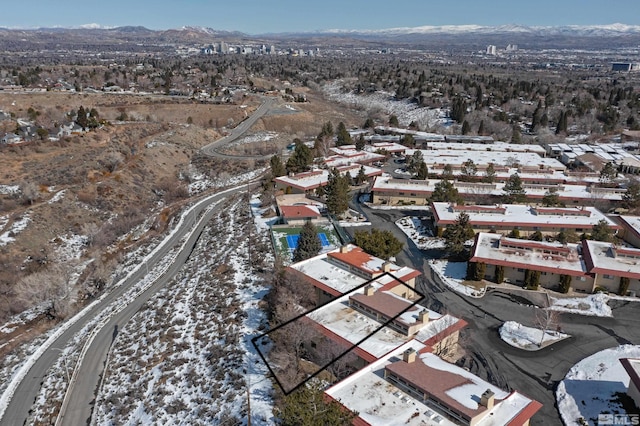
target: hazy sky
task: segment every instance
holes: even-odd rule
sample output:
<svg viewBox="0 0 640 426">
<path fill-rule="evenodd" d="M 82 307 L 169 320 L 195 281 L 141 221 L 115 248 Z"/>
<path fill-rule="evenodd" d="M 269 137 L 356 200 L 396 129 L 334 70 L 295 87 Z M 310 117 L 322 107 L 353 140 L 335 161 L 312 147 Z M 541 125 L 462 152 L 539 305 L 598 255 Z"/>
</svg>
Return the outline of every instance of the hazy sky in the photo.
<svg viewBox="0 0 640 426">
<path fill-rule="evenodd" d="M 640 0 L 369 0 L 111 0 L 95 1 L 69 0 L 5 1 L 0 10 L 0 27 L 27 28 L 62 26 L 77 26 L 94 23 L 106 26 L 141 25 L 153 29 L 177 28 L 188 25 L 209 27 L 221 30 L 236 30 L 251 34 L 274 32 L 307 31 L 322 29 L 375 29 L 432 25 L 454 25 L 469 24 L 490 25 L 515 24 L 553 26 L 575 24 L 579 25 L 620 23 L 640 26 Z"/>
</svg>

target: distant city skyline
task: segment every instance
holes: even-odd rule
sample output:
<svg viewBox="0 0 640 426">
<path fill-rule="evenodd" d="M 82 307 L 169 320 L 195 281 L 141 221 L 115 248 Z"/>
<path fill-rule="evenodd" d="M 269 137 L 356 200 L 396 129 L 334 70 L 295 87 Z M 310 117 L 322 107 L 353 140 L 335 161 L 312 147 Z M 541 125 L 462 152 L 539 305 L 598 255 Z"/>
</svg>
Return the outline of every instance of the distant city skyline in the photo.
<svg viewBox="0 0 640 426">
<path fill-rule="evenodd" d="M 333 29 L 352 30 L 369 30 L 408 27 L 454 25 L 473 25 L 493 26 L 513 24 L 536 26 L 599 25 L 618 23 L 640 26 L 640 1 L 636 0 L 538 0 L 534 1 L 492 0 L 458 0 L 454 2 L 439 2 L 408 0 L 328 0 L 318 1 L 268 0 L 222 1 L 212 0 L 144 0 L 134 1 L 114 0 L 96 5 L 75 0 L 33 0 L 25 2 L 13 2 L 3 5 L 0 28 L 76 27 L 93 24 L 106 27 L 129 26 L 142 26 L 156 30 L 195 26 L 209 27 L 217 30 L 238 31 L 249 34 L 304 32 Z"/>
</svg>

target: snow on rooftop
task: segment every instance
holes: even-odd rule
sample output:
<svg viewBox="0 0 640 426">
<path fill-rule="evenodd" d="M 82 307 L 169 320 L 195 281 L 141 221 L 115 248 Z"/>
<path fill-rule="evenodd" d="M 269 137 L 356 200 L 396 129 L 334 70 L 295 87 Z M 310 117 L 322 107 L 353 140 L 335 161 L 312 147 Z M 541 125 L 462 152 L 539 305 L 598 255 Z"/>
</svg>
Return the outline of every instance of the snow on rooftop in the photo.
<svg viewBox="0 0 640 426">
<path fill-rule="evenodd" d="M 514 144 L 498 141 L 491 143 L 476 143 L 454 142 L 440 142 L 430 141 L 428 144 L 429 151 L 433 150 L 437 151 L 448 150 L 473 151 L 475 155 L 475 151 L 494 152 L 507 152 L 511 153 L 518 152 L 524 153 L 529 152 L 543 155 L 547 154 L 545 148 L 540 145 L 534 144 Z"/>
<path fill-rule="evenodd" d="M 289 267 L 296 270 L 325 285 L 341 293 L 347 293 L 363 283 L 367 280 L 337 266 L 329 262 L 327 258 L 328 252 L 315 257 L 290 265 Z M 330 252 L 335 252 L 339 249 L 337 249 Z"/>
<path fill-rule="evenodd" d="M 532 166 L 537 166 L 542 170 L 546 169 L 557 170 L 565 170 L 566 166 L 556 159 L 547 157 L 542 157 L 536 153 L 532 152 L 517 152 L 491 151 L 474 151 L 451 149 L 448 145 L 453 146 L 457 144 L 447 144 L 447 148 L 439 149 L 417 150 L 409 149 L 405 152 L 407 156 L 411 156 L 417 151 L 421 151 L 425 162 L 430 169 L 436 166 L 443 166 L 449 164 L 452 166 L 459 166 L 469 160 L 473 160 L 477 166 L 483 168 L 491 164 L 499 166 L 511 166 L 516 163 L 521 165 Z"/>
<path fill-rule="evenodd" d="M 393 383 L 384 378 L 385 367 L 402 361 L 402 355 L 408 348 L 418 352 L 425 348 L 422 344 L 414 340 L 399 347 L 383 358 L 371 364 L 330 388 L 325 392 L 351 410 L 358 412 L 360 418 L 373 426 L 428 425 L 454 425 L 440 410 L 407 393 L 399 388 Z M 430 369 L 444 371 L 458 378 L 461 385 L 454 385 L 438 396 L 444 403 L 455 402 L 471 409 L 477 408 L 480 396 L 488 389 L 495 393 L 496 404 L 492 408 L 478 424 L 484 426 L 504 425 L 535 401 L 517 392 L 510 393 L 498 388 L 469 372 L 445 361 L 430 353 L 423 353 L 415 363 L 421 362 Z M 421 383 L 420 386 L 430 390 L 430 383 Z"/>
<path fill-rule="evenodd" d="M 385 327 L 376 333 L 370 334 L 376 329 L 382 326 L 382 324 L 350 307 L 348 303 L 349 295 L 346 295 L 310 313 L 306 316 L 335 334 L 345 339 L 354 345 L 366 338 L 358 347 L 377 358 L 381 357 L 408 341 L 411 337 L 397 332 L 389 327 Z"/>
<path fill-rule="evenodd" d="M 625 412 L 616 393 L 626 393 L 629 382 L 629 376 L 620 362 L 619 358 L 640 358 L 640 346 L 632 345 L 623 345 L 617 347 L 606 349 L 581 360 L 570 369 L 564 380 L 559 383 L 556 392 L 557 405 L 562 418 L 566 425 L 579 425 L 578 418 L 597 419 L 600 413 L 621 413 Z"/>
<path fill-rule="evenodd" d="M 611 243 L 589 240 L 585 240 L 589 253 L 589 260 L 594 267 L 590 271 L 606 274 L 608 273 L 628 277 L 632 279 L 640 279 L 640 249 L 636 249 L 617 247 Z"/>
<path fill-rule="evenodd" d="M 511 224 L 523 226 L 556 227 L 563 227 L 590 228 L 597 224 L 600 220 L 605 220 L 610 227 L 617 227 L 617 225 L 601 212 L 594 207 L 580 207 L 556 208 L 552 210 L 519 204 L 503 204 L 496 206 L 456 206 L 450 203 L 442 202 L 433 202 L 433 208 L 438 224 L 453 224 L 456 220 L 462 209 L 469 215 L 470 222 L 474 225 L 483 225 L 487 226 L 501 224 Z M 492 211 L 491 207 L 495 207 Z"/>
<path fill-rule="evenodd" d="M 634 230 L 637 235 L 640 235 L 640 216 L 634 216 L 622 215 L 618 217 L 632 229 Z"/>
<path fill-rule="evenodd" d="M 513 266 L 522 265 L 537 265 L 541 268 L 545 267 L 550 269 L 575 276 L 587 275 L 587 269 L 585 264 L 578 252 L 578 245 L 569 243 L 566 247 L 558 243 L 533 243 L 527 240 L 522 240 L 505 237 L 499 234 L 479 232 L 472 254 L 472 261 L 481 261 L 481 259 L 489 259 L 492 264 L 509 264 Z M 541 249 L 527 249 L 526 245 L 535 245 Z M 559 253 L 564 250 L 565 254 L 550 254 L 543 251 Z M 514 248 L 519 245 L 526 248 Z"/>
<path fill-rule="evenodd" d="M 590 187 L 583 185 L 564 184 L 559 187 L 555 184 L 541 185 L 532 185 L 524 183 L 524 188 L 527 195 L 531 198 L 542 198 L 548 191 L 550 187 L 556 188 L 558 196 L 562 199 L 574 199 L 583 200 L 589 204 L 603 200 L 621 200 L 625 190 L 618 188 L 608 188 Z M 389 176 L 380 176 L 375 179 L 372 189 L 373 192 L 406 191 L 429 194 L 434 191 L 436 184 L 441 181 L 437 179 L 418 180 L 396 179 Z M 499 182 L 491 184 L 485 183 L 474 183 L 454 181 L 453 183 L 461 195 L 467 194 L 477 196 L 482 195 L 503 196 L 504 183 Z"/>
</svg>

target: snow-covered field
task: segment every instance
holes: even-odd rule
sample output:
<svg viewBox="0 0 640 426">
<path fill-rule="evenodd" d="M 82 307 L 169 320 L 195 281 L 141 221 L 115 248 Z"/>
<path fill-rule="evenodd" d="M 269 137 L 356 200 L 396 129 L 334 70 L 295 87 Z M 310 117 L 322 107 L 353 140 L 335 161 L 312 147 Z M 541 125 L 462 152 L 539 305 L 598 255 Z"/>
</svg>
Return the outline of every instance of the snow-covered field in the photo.
<svg viewBox="0 0 640 426">
<path fill-rule="evenodd" d="M 379 92 L 368 94 L 356 94 L 352 92 L 344 92 L 343 87 L 343 82 L 338 80 L 330 83 L 323 86 L 323 90 L 326 96 L 333 101 L 352 106 L 362 108 L 367 111 L 381 110 L 388 114 L 392 114 L 396 115 L 400 124 L 407 127 L 411 122 L 416 122 L 421 129 L 434 129 L 437 127 L 445 127 L 452 122 L 446 116 L 446 111 L 439 109 L 433 109 L 421 107 L 406 100 L 400 101 L 396 101 L 392 93 L 383 92 Z"/>
<path fill-rule="evenodd" d="M 569 298 L 557 298 L 551 297 L 551 305 L 548 309 L 556 310 L 562 312 L 577 313 L 583 315 L 587 315 L 603 317 L 612 317 L 612 311 L 608 304 L 609 296 L 603 293 L 597 293 L 583 297 Z"/>
<path fill-rule="evenodd" d="M 189 185 L 189 194 L 194 195 L 198 194 L 208 189 L 221 188 L 237 185 L 247 181 L 254 180 L 265 172 L 267 168 L 262 168 L 260 169 L 252 170 L 237 176 L 231 176 L 221 173 L 219 179 L 213 180 L 209 179 L 203 174 L 197 174 L 192 176 L 193 180 Z"/>
<path fill-rule="evenodd" d="M 545 331 L 543 336 L 543 330 L 536 328 L 528 327 L 513 321 L 507 321 L 500 327 L 499 332 L 502 340 L 515 347 L 527 350 L 537 350 L 556 342 L 570 337 L 569 335 L 551 330 Z M 542 340 L 542 346 L 540 344 Z"/>
<path fill-rule="evenodd" d="M 597 425 L 598 415 L 603 413 L 620 414 L 626 414 L 617 396 L 626 392 L 629 381 L 629 376 L 619 361 L 620 358 L 640 358 L 640 346 L 632 345 L 625 345 L 601 351 L 586 358 L 573 366 L 566 375 L 564 380 L 559 383 L 556 393 L 558 408 L 565 425 L 569 426 L 585 424 L 580 422 L 581 418 L 590 425 Z"/>
<path fill-rule="evenodd" d="M 268 267 L 273 260 L 268 252 L 268 237 L 265 232 L 255 235 L 257 230 L 247 209 L 246 199 L 236 198 L 207 227 L 191 259 L 172 284 L 154 296 L 119 333 L 110 356 L 108 369 L 94 412 L 98 424 L 247 424 L 247 392 L 250 396 L 252 424 L 264 424 L 272 421 L 271 382 L 265 378 L 266 369 L 252 348 L 250 339 L 264 323 L 265 318 L 258 305 L 267 290 L 259 275 L 251 272 L 248 255 L 250 246 L 252 250 L 251 261 L 255 268 Z"/>
</svg>

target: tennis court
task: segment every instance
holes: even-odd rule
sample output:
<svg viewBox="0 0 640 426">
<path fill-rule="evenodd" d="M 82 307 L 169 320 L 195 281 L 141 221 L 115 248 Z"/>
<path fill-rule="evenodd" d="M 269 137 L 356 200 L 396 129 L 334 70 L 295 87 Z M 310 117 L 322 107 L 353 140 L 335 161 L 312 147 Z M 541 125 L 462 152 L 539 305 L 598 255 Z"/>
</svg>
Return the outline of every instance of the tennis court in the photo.
<svg viewBox="0 0 640 426">
<path fill-rule="evenodd" d="M 296 248 L 298 244 L 299 234 L 294 234 L 296 235 L 287 235 L 286 238 L 288 247 L 292 250 Z M 323 247 L 327 247 L 331 245 L 325 233 L 318 233 L 318 236 Z"/>
</svg>

